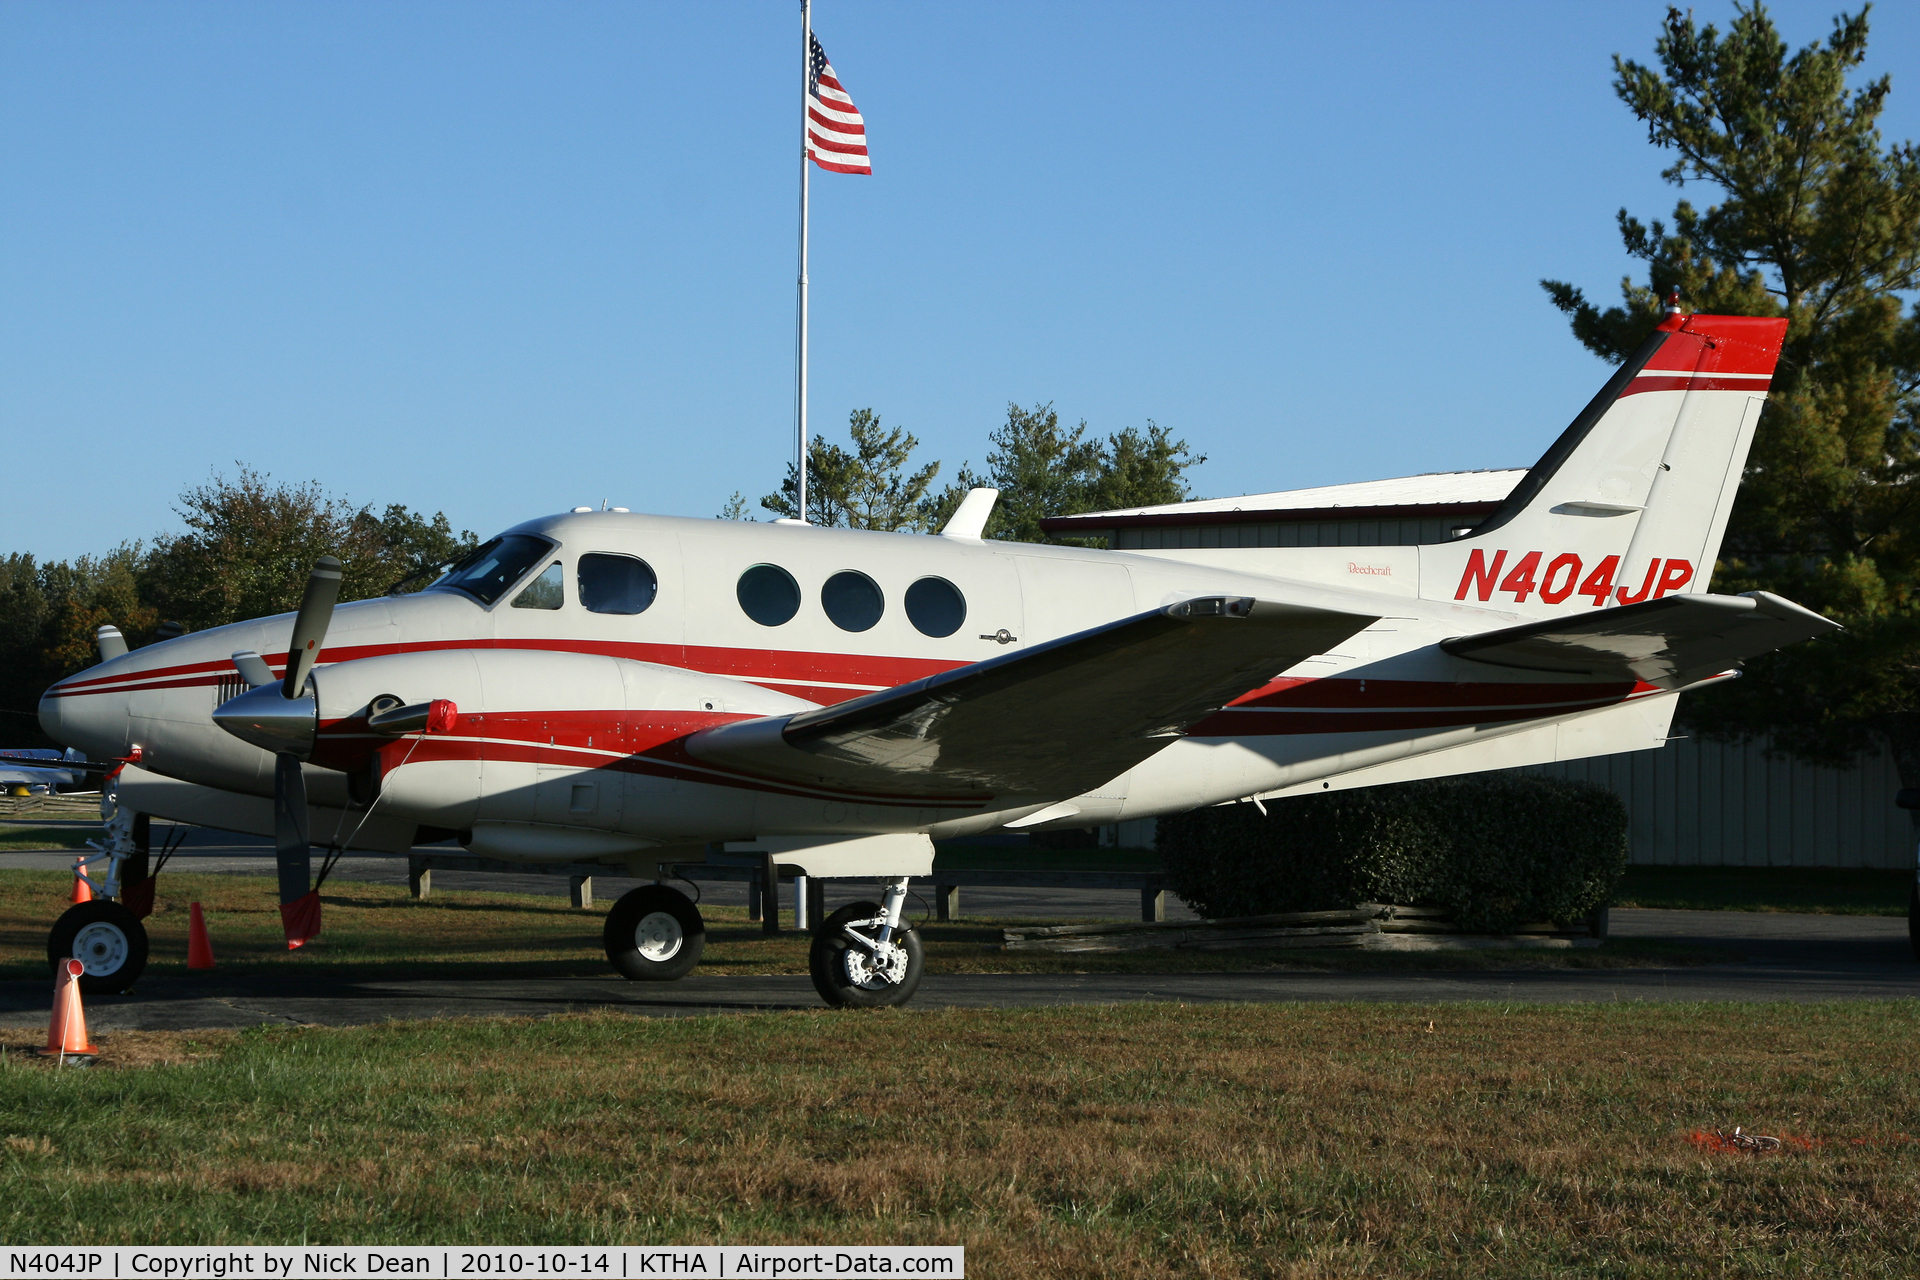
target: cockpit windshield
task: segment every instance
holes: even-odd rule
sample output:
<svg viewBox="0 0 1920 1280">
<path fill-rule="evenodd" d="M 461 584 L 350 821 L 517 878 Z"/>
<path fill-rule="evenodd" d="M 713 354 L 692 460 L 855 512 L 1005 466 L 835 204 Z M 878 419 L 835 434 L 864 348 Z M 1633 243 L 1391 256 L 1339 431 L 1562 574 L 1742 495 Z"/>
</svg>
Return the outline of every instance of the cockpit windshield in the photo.
<svg viewBox="0 0 1920 1280">
<path fill-rule="evenodd" d="M 493 539 L 483 544 L 432 585 L 428 590 L 456 590 L 471 596 L 490 606 L 531 569 L 551 553 L 555 545 L 548 540 L 530 535 L 511 534 Z"/>
</svg>

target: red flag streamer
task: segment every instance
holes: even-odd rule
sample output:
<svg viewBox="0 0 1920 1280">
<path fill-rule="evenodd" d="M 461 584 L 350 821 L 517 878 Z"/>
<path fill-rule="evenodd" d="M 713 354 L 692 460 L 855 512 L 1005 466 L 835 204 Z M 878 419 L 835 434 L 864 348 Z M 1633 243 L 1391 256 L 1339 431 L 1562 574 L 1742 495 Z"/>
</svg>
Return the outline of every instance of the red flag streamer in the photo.
<svg viewBox="0 0 1920 1280">
<path fill-rule="evenodd" d="M 321 901 L 317 890 L 311 890 L 298 899 L 279 905 L 289 950 L 295 950 L 319 935 L 321 928 Z"/>
</svg>

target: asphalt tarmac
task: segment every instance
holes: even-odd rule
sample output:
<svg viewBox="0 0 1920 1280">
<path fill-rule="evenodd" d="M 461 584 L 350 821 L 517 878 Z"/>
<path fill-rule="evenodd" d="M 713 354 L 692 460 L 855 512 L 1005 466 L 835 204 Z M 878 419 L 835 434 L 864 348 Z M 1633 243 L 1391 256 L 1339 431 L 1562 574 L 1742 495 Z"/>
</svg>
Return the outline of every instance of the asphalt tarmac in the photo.
<svg viewBox="0 0 1920 1280">
<path fill-rule="evenodd" d="M 1139 894 L 1125 890 L 1037 890 L 995 887 L 966 887 L 962 893 L 962 913 L 1010 919 L 1071 917 L 1138 919 Z M 271 841 L 198 828 L 188 828 L 172 865 L 178 870 L 271 876 L 275 870 Z M 566 875 L 448 871 L 434 870 L 432 886 L 440 890 L 527 893 L 566 897 L 570 889 Z M 407 884 L 407 861 L 396 856 L 343 855 L 333 874 L 336 879 L 386 884 Z M 0 852 L 0 868 L 68 869 L 74 863 L 74 851 Z M 698 900 L 721 905 L 744 906 L 748 898 L 745 881 L 704 881 L 698 887 Z M 827 911 L 848 902 L 875 897 L 874 886 L 857 881 L 827 881 Z M 622 894 L 644 882 L 618 875 L 594 876 L 592 888 L 596 905 L 609 906 Z M 1183 902 L 1168 894 L 1165 917 L 1170 920 L 1198 918 Z M 927 890 L 922 901 L 908 903 L 915 916 L 931 912 L 931 890 Z M 461 854 L 457 846 L 420 846 L 419 854 Z M 98 823 L 31 823 L 25 818 L 15 820 L 19 825 L 97 827 Z M 172 825 L 156 822 L 154 836 L 156 849 Z M 791 887 L 783 886 L 784 910 L 791 910 Z"/>
<path fill-rule="evenodd" d="M 1904 917 L 1615 909 L 1612 935 L 1718 947 L 1740 959 L 1706 966 L 1632 969 L 1120 975 L 936 975 L 925 978 L 914 1007 L 1006 1008 L 1141 1002 L 1195 1003 L 1317 1001 L 1412 1002 L 1744 1001 L 1920 998 L 1920 966 L 1909 948 Z M 236 1028 L 264 1024 L 340 1026 L 450 1016 L 534 1015 L 614 1008 L 645 1017 L 767 1010 L 813 1010 L 822 1007 L 807 978 L 695 975 L 673 984 L 634 984 L 615 977 L 340 980 L 290 967 L 288 972 L 146 977 L 129 995 L 88 1000 L 91 1030 Z M 1089 891 L 1007 890 L 1009 902 L 989 904 L 983 891 L 967 891 L 969 911 L 1042 916 L 1132 915 L 1138 900 L 1119 893 L 1109 905 Z M 45 981 L 0 982 L 0 1028 L 43 1028 L 50 996 Z M 255 847 L 200 847 L 195 869 L 264 874 L 272 865 Z M 473 876 L 473 886 L 437 872 L 436 887 L 496 887 L 565 894 L 565 879 Z M 335 874 L 352 879 L 404 879 L 404 863 L 354 859 Z M 0 854 L 0 867 L 69 865 L 71 854 Z M 596 882 L 600 901 L 609 903 L 625 881 Z M 708 885 L 737 898 L 741 886 Z"/>
</svg>

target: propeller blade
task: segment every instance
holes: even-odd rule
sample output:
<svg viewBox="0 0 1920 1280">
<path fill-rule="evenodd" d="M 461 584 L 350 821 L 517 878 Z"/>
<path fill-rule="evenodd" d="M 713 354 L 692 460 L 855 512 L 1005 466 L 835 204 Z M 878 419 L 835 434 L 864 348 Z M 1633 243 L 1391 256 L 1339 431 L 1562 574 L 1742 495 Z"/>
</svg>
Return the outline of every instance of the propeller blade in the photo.
<svg viewBox="0 0 1920 1280">
<path fill-rule="evenodd" d="M 101 661 L 106 662 L 126 655 L 128 648 L 123 634 L 113 624 L 104 624 L 97 628 L 95 634 Z"/>
<path fill-rule="evenodd" d="M 257 688 L 274 683 L 270 669 L 265 661 L 259 654 L 252 651 L 242 650 L 231 655 L 233 666 L 250 688 Z"/>
<path fill-rule="evenodd" d="M 320 905 L 318 895 L 311 887 L 310 838 L 305 788 L 299 757 L 283 752 L 275 756 L 274 829 L 282 922 L 289 950 L 296 949 L 320 933 Z"/>
<path fill-rule="evenodd" d="M 289 753 L 276 754 L 274 788 L 274 832 L 281 901 L 284 905 L 304 896 L 310 888 L 310 842 L 306 791 L 299 758 Z"/>
<path fill-rule="evenodd" d="M 341 564 L 335 557 L 322 556 L 316 562 L 310 576 L 301 605 L 295 619 L 282 691 L 288 700 L 299 698 L 323 644 L 340 588 Z"/>
</svg>

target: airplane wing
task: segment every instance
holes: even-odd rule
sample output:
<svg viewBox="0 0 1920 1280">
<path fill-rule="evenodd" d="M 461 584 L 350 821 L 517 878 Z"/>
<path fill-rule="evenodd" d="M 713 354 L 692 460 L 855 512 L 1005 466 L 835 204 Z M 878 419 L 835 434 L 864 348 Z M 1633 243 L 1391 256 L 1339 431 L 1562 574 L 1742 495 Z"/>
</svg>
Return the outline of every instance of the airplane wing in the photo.
<svg viewBox="0 0 1920 1280">
<path fill-rule="evenodd" d="M 1731 668 L 1741 660 L 1839 629 L 1840 625 L 1781 597 L 1762 591 L 1733 596 L 1705 594 L 1677 595 L 1586 614 L 1530 623 L 1443 641 L 1440 648 L 1456 656 L 1497 666 L 1637 680 L 1670 690 Z"/>
<path fill-rule="evenodd" d="M 1183 602 L 817 710 L 720 726 L 697 733 L 685 745 L 696 759 L 754 774 L 890 796 L 1070 796 L 1105 783 L 1161 749 L 1193 724 L 1305 658 L 1327 651 L 1376 620 L 1372 617 L 1235 597 L 1207 597 Z"/>
</svg>

